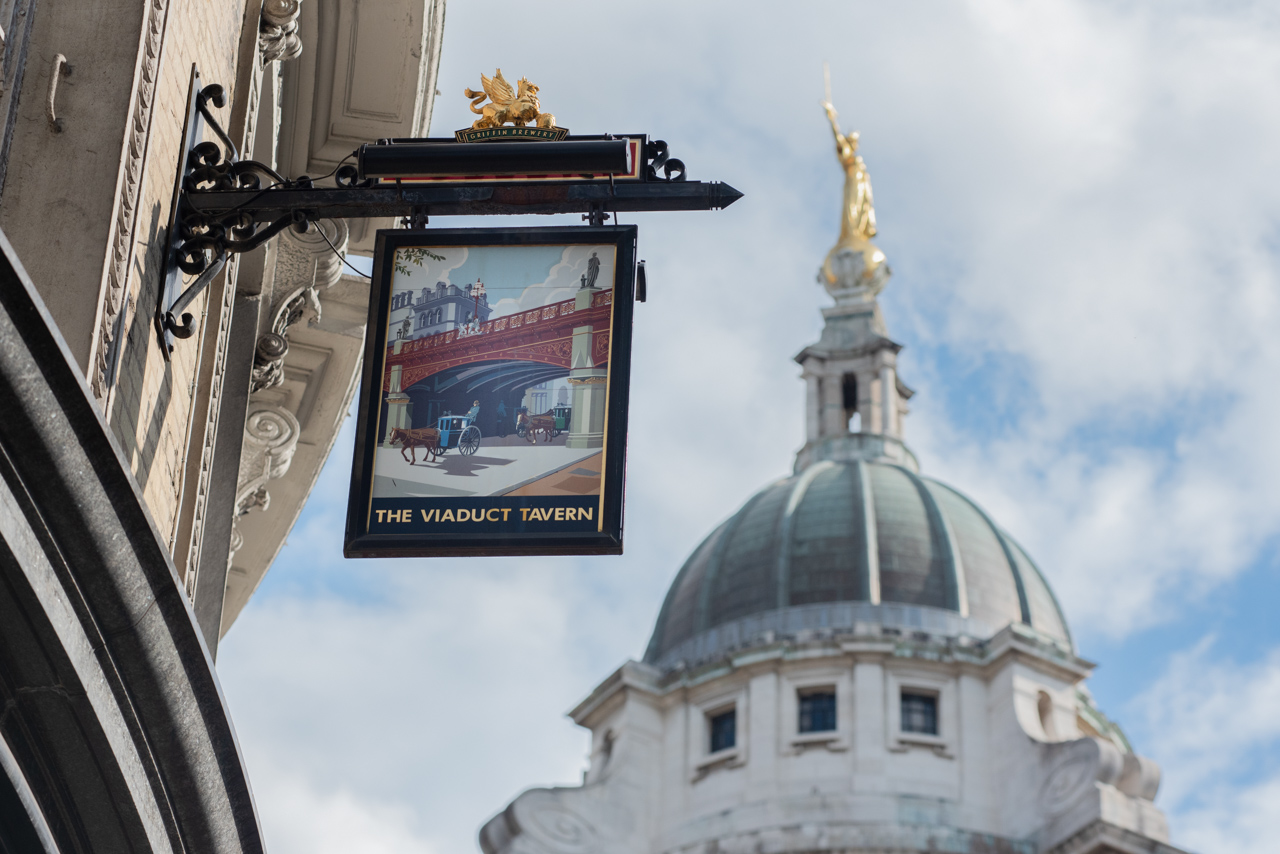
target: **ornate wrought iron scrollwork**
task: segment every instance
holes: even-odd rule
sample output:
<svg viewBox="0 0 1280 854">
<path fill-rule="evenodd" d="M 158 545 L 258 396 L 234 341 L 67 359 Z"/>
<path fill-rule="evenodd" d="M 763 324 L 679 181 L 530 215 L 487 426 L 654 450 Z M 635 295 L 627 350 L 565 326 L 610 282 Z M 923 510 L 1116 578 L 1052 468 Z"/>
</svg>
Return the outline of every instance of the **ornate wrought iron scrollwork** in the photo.
<svg viewBox="0 0 1280 854">
<path fill-rule="evenodd" d="M 306 189 L 314 186 L 307 175 L 290 181 L 265 164 L 239 158 L 238 150 L 208 106 L 225 107 L 226 98 L 222 85 L 212 84 L 199 89 L 192 99 L 192 106 L 221 142 L 203 141 L 191 145 L 177 196 L 178 209 L 173 220 L 173 254 L 171 263 L 183 273 L 198 277 L 160 313 L 162 330 L 181 340 L 194 335 L 193 315 L 183 311 L 212 281 L 232 254 L 250 251 L 262 245 L 289 226 L 305 233 L 316 217 L 306 210 L 296 209 L 269 223 L 260 223 L 247 212 L 235 209 L 217 214 L 207 214 L 196 211 L 187 202 L 187 194 L 226 191 L 267 191 L 275 189 Z M 349 175 L 343 175 L 351 186 L 364 186 Z"/>
<path fill-rule="evenodd" d="M 669 157 L 669 146 L 664 140 L 652 140 L 647 143 L 645 155 L 647 160 L 646 177 L 648 181 L 682 182 L 686 180 L 686 167 L 682 160 Z M 663 173 L 661 177 L 657 174 L 660 168 Z"/>
<path fill-rule="evenodd" d="M 335 173 L 335 183 L 339 188 L 348 189 L 369 188 L 377 185 L 377 179 L 373 178 L 359 179 L 359 169 L 353 164 L 346 164 L 339 167 Z"/>
</svg>

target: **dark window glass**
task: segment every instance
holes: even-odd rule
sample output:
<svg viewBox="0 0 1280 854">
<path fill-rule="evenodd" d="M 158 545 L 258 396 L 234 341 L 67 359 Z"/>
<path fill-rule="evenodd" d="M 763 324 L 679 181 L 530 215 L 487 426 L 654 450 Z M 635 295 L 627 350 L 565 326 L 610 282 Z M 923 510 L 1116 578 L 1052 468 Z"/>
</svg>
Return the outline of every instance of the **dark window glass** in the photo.
<svg viewBox="0 0 1280 854">
<path fill-rule="evenodd" d="M 828 691 L 801 694 L 799 698 L 799 732 L 803 733 L 836 731 L 836 697 L 834 692 Z"/>
<path fill-rule="evenodd" d="M 714 753 L 723 750 L 734 747 L 736 743 L 736 710 L 730 710 L 715 715 L 710 718 L 710 733 L 711 737 L 710 752 Z"/>
<path fill-rule="evenodd" d="M 842 381 L 842 405 L 843 409 L 850 413 L 857 411 L 857 381 L 855 373 L 843 374 Z"/>
<path fill-rule="evenodd" d="M 905 733 L 917 733 L 933 735 L 938 735 L 937 716 L 937 698 L 933 696 L 903 692 L 901 696 L 901 730 Z"/>
</svg>

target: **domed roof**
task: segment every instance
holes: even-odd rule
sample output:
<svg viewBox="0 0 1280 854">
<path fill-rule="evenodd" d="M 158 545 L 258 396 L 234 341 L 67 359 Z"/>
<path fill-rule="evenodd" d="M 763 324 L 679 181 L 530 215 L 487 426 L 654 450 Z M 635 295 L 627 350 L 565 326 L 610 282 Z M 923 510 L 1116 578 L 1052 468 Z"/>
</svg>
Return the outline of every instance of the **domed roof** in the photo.
<svg viewBox="0 0 1280 854">
<path fill-rule="evenodd" d="M 825 459 L 761 490 L 703 541 L 686 562 L 668 592 L 644 660 L 660 667 L 706 660 L 729 650 L 805 632 L 862 632 L 861 626 L 876 626 L 959 637 L 988 638 L 1011 623 L 1023 623 L 1068 650 L 1073 649 L 1066 621 L 1041 573 L 1020 546 L 971 500 L 949 487 L 889 461 Z"/>
</svg>

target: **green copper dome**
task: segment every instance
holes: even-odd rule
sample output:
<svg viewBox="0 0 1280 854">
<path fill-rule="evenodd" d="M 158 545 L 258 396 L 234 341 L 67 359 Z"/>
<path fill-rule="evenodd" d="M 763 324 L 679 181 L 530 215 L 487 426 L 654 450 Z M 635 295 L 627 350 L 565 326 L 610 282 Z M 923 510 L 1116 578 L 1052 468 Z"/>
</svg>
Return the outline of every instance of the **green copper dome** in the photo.
<svg viewBox="0 0 1280 854">
<path fill-rule="evenodd" d="M 982 640 L 1013 623 L 1022 623 L 1070 651 L 1072 644 L 1066 621 L 1041 573 L 1019 545 L 966 496 L 902 465 L 881 461 L 826 459 L 761 490 L 702 542 L 688 559 L 668 591 L 644 660 L 660 667 L 689 664 L 777 638 L 805 633 L 852 633 L 867 625 Z"/>
</svg>

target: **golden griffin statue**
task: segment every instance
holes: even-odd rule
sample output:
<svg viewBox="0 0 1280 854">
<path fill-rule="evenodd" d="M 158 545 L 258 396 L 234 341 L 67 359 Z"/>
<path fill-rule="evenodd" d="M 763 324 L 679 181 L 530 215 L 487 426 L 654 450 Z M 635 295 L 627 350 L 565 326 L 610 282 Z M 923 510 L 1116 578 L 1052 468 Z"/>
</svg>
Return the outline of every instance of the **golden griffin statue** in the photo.
<svg viewBox="0 0 1280 854">
<path fill-rule="evenodd" d="M 870 240 L 877 232 L 871 181 L 864 162 L 858 153 L 859 135 L 856 130 L 844 135 L 840 130 L 837 113 L 830 99 L 829 77 L 823 106 L 835 136 L 837 156 L 845 172 L 841 226 L 839 238 L 826 257 L 818 278 L 837 299 L 853 297 L 863 299 L 872 298 L 882 290 L 890 274 L 883 254 Z"/>
<path fill-rule="evenodd" d="M 482 91 L 464 89 L 465 96 L 472 100 L 470 110 L 480 116 L 472 125 L 473 129 L 498 128 L 508 123 L 522 128 L 531 123 L 540 128 L 555 128 L 555 115 L 542 112 L 537 94 L 540 88 L 525 78 L 520 79 L 515 90 L 504 78 L 501 69 L 497 69 L 493 79 L 481 74 Z M 487 99 L 491 102 L 480 106 Z"/>
</svg>

